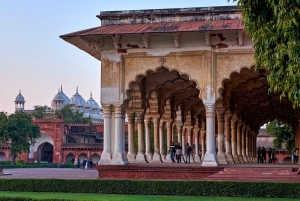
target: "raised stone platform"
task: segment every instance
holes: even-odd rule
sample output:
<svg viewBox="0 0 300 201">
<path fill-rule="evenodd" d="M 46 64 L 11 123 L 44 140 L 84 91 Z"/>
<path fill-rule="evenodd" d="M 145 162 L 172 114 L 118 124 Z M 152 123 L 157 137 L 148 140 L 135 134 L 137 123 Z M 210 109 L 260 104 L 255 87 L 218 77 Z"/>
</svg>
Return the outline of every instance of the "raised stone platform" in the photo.
<svg viewBox="0 0 300 201">
<path fill-rule="evenodd" d="M 212 175 L 221 171 L 225 168 L 221 167 L 204 167 L 186 164 L 174 164 L 164 165 L 156 164 L 158 165 L 150 164 L 144 164 L 146 165 L 138 164 L 131 164 L 127 165 L 97 165 L 98 174 L 98 178 L 105 179 L 135 179 L 139 180 L 143 179 L 152 180 L 202 180 L 210 175 Z"/>
</svg>

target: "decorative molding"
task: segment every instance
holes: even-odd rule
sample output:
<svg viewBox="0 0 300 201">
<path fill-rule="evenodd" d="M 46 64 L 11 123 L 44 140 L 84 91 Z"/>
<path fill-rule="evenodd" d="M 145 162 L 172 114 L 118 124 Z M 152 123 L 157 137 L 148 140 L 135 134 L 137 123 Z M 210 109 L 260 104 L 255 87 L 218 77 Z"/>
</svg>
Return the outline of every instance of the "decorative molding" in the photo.
<svg viewBox="0 0 300 201">
<path fill-rule="evenodd" d="M 205 33 L 205 37 L 206 45 L 209 46 L 211 45 L 210 35 L 210 31 L 206 31 Z"/>
<path fill-rule="evenodd" d="M 238 44 L 241 46 L 245 45 L 244 44 L 244 30 L 240 30 L 239 32 L 238 30 Z"/>
<path fill-rule="evenodd" d="M 150 48 L 149 47 L 149 37 L 150 39 L 149 34 L 143 34 L 142 37 L 143 43 L 146 49 Z"/>
<path fill-rule="evenodd" d="M 181 47 L 180 46 L 180 32 L 177 32 L 173 34 L 175 46 L 177 48 Z"/>
<path fill-rule="evenodd" d="M 84 36 L 80 36 L 81 39 L 86 42 L 87 46 L 90 48 L 91 46 L 95 49 L 99 51 L 101 51 L 105 48 L 103 48 L 104 42 L 104 38 L 102 37 L 100 37 L 96 39 L 91 38 Z"/>
<path fill-rule="evenodd" d="M 160 65 L 163 66 L 164 66 L 165 61 L 166 63 L 166 58 L 164 57 L 160 57 L 162 58 L 159 58 Z"/>
<path fill-rule="evenodd" d="M 115 45 L 115 49 L 119 49 L 119 47 L 120 35 L 114 35 L 112 36 L 114 47 Z"/>
</svg>

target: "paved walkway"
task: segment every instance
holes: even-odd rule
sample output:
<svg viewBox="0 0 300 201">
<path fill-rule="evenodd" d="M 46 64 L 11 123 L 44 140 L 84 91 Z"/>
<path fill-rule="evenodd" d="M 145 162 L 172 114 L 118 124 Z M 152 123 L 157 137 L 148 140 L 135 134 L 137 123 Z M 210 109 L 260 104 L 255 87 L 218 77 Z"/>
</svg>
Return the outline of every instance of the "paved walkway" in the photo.
<svg viewBox="0 0 300 201">
<path fill-rule="evenodd" d="M 6 175 L 0 176 L 0 179 L 5 178 L 51 178 L 72 179 L 97 179 L 98 177 L 98 172 L 96 169 L 88 170 L 67 168 L 18 168 L 14 169 L 4 169 L 3 171 L 5 174 L 8 173 L 13 175 Z"/>
</svg>

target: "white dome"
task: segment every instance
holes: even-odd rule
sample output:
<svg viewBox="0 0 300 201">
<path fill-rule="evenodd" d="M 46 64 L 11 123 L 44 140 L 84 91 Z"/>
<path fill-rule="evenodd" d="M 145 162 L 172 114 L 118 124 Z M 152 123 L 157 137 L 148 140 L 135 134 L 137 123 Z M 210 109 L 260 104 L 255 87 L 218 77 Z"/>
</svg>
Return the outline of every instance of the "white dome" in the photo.
<svg viewBox="0 0 300 201">
<path fill-rule="evenodd" d="M 15 102 L 25 102 L 25 100 L 23 96 L 21 94 L 21 90 L 15 99 Z"/>
<path fill-rule="evenodd" d="M 51 107 L 54 109 L 59 109 L 65 106 L 66 105 L 70 104 L 70 99 L 63 93 L 62 88 L 61 86 L 61 88 L 52 100 L 51 103 Z"/>
<path fill-rule="evenodd" d="M 78 87 L 76 90 L 76 93 L 72 96 L 70 100 L 70 104 L 72 104 L 75 108 L 78 107 L 86 107 L 86 102 L 78 92 Z"/>
<path fill-rule="evenodd" d="M 91 108 L 92 109 L 102 110 L 101 109 L 101 108 L 97 102 L 92 98 L 92 93 L 90 97 L 90 98 L 87 102 L 87 106 Z"/>
</svg>

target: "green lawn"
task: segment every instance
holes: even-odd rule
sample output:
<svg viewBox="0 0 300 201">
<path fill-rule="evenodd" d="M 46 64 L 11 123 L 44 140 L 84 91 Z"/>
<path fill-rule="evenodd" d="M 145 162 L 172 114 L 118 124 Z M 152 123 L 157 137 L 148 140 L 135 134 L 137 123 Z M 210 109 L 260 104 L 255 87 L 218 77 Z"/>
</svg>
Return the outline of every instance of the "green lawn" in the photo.
<svg viewBox="0 0 300 201">
<path fill-rule="evenodd" d="M 266 201 L 294 201 L 297 199 L 277 198 L 248 198 L 242 197 L 244 198 L 236 197 L 215 197 L 185 196 L 156 196 L 150 195 L 152 196 L 144 195 L 118 195 L 96 194 L 87 194 L 65 193 L 49 193 L 27 192 L 16 192 L 0 191 L 0 196 L 23 197 L 27 197 L 39 199 L 48 198 L 46 199 L 55 198 L 62 198 L 74 200 L 105 201 L 170 201 L 168 200 L 177 201 L 191 201 L 195 200 L 216 201 L 241 201 L 239 200 L 248 201 L 261 201 L 259 200 Z"/>
</svg>

